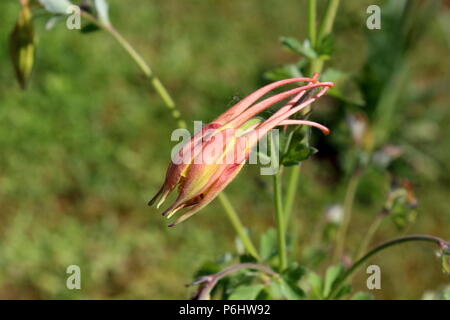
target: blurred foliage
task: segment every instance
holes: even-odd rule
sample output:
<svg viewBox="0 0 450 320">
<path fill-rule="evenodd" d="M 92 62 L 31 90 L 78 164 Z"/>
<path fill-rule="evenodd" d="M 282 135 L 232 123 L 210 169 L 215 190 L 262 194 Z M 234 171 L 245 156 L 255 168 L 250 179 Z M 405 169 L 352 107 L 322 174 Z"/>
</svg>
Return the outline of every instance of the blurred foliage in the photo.
<svg viewBox="0 0 450 320">
<path fill-rule="evenodd" d="M 67 30 L 62 22 L 45 31 L 49 16 L 43 12 L 34 15 L 37 49 L 32 76 L 25 94 L 14 81 L 14 69 L 10 66 L 8 39 L 21 8 L 18 1 L 8 0 L 0 3 L 0 254 L 0 298 L 189 298 L 193 293 L 183 285 L 205 262 L 228 251 L 217 263 L 209 263 L 205 274 L 213 272 L 236 257 L 240 249 L 233 246 L 234 234 L 217 204 L 213 203 L 188 223 L 169 230 L 155 209 L 146 207 L 146 201 L 161 183 L 171 147 L 170 136 L 175 124 L 135 66 L 108 35 L 100 32 L 81 33 L 75 30 Z M 340 83 L 329 98 L 316 105 L 312 119 L 321 121 L 333 130 L 329 137 L 310 137 L 319 152 L 303 164 L 299 198 L 295 212 L 295 233 L 290 242 L 290 250 L 313 270 L 328 253 L 313 243 L 316 238 L 332 244 L 337 221 L 324 213 L 330 205 L 342 202 L 347 176 L 356 166 L 371 164 L 363 173 L 356 197 L 355 213 L 350 228 L 349 247 L 358 245 L 372 220 L 386 204 L 386 196 L 390 194 L 386 172 L 412 181 L 418 202 L 416 223 L 407 227 L 410 232 L 429 233 L 450 239 L 450 178 L 449 120 L 449 59 L 450 39 L 447 24 L 450 8 L 448 3 L 408 1 L 409 15 L 402 11 L 401 1 L 344 1 L 338 14 L 333 38 L 325 38 L 318 53 L 311 51 L 305 39 L 306 3 L 295 0 L 284 0 L 282 7 L 277 0 L 163 1 L 133 0 L 133 7 L 122 1 L 110 0 L 110 18 L 150 63 L 174 96 L 187 120 L 210 120 L 231 104 L 269 79 L 299 74 L 306 65 L 298 56 L 332 56 L 322 77 Z M 420 298 L 425 291 L 433 291 L 436 298 L 449 293 L 438 293 L 447 279 L 426 246 L 404 245 L 373 259 L 383 270 L 383 288 L 371 293 L 377 298 Z M 248 166 L 228 189 L 245 224 L 258 234 L 273 224 L 270 187 L 256 166 Z M 291 268 L 271 290 L 276 297 L 295 298 L 303 296 L 298 284 L 304 284 L 318 298 L 326 296 L 339 273 L 340 265 L 308 273 L 291 262 Z M 246 282 L 253 286 L 234 291 L 232 298 L 253 297 L 265 298 L 266 289 L 253 282 L 255 274 L 243 272 L 235 282 L 225 279 L 219 288 L 224 296 Z M 366 30 L 366 6 L 376 3 L 383 8 L 382 30 Z M 66 268 L 72 264 L 80 265 L 82 274 L 82 291 L 66 290 Z M 270 264 L 276 252 L 274 232 L 269 230 L 261 236 L 260 253 Z M 354 299 L 368 299 L 364 272 L 353 281 Z M 289 145 L 285 163 L 292 163 L 312 155 Z M 389 204 L 398 212 L 404 213 L 408 207 L 406 190 Z M 374 243 L 397 234 L 397 227 L 388 224 L 375 235 Z M 357 143 L 352 135 L 356 119 L 365 123 L 366 138 Z M 282 43 L 287 50 L 279 49 L 280 35 Z"/>
</svg>

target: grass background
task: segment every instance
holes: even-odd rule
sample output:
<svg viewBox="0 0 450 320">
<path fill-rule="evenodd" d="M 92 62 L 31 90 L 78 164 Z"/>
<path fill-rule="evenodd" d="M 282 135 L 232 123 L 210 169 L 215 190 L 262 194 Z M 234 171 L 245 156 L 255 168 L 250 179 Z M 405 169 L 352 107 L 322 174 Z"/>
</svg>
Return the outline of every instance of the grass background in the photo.
<svg viewBox="0 0 450 320">
<path fill-rule="evenodd" d="M 7 0 L 0 4 L 0 298 L 49 298 L 53 299 L 112 298 L 148 298 L 153 299 L 188 298 L 190 293 L 184 286 L 202 263 L 234 249 L 234 233 L 219 205 L 214 202 L 189 221 L 171 229 L 155 209 L 145 205 L 162 181 L 172 145 L 169 138 L 175 124 L 134 64 L 107 34 L 100 32 L 83 35 L 59 24 L 51 31 L 44 31 L 45 18 L 35 18 L 39 36 L 35 70 L 28 91 L 18 89 L 9 60 L 7 40 L 20 8 L 17 1 Z M 145 58 L 169 89 L 189 123 L 195 120 L 209 121 L 231 104 L 235 96 L 242 97 L 263 84 L 262 73 L 267 70 L 297 59 L 279 46 L 279 35 L 306 37 L 305 2 L 296 0 L 141 1 L 110 0 L 111 20 Z M 430 131 L 425 130 L 433 165 L 425 161 L 414 177 L 420 215 L 409 233 L 428 233 L 450 239 L 450 141 L 448 93 L 443 93 L 434 103 L 426 103 L 418 109 L 435 116 Z M 392 250 L 372 259 L 383 270 L 382 289 L 375 294 L 377 298 L 420 298 L 425 290 L 434 290 L 448 283 L 428 244 L 409 244 Z M 328 205 L 342 201 L 345 184 L 343 178 L 333 174 L 326 163 L 312 160 L 305 162 L 295 214 L 300 246 L 311 238 L 314 224 Z M 366 57 L 365 24 L 367 6 L 381 1 L 342 1 L 335 28 L 336 47 L 332 64 L 348 72 L 358 72 Z M 228 192 L 253 236 L 273 225 L 270 179 L 258 175 L 258 168 L 249 165 L 228 188 Z M 423 87 L 437 79 L 449 80 L 449 37 L 436 21 L 410 56 L 414 82 Z M 357 195 L 355 218 L 350 227 L 350 243 L 357 245 L 373 217 L 379 210 L 384 192 L 382 180 L 375 172 L 367 175 Z M 80 265 L 82 272 L 82 290 L 67 291 L 65 269 L 72 264 Z M 383 241 L 396 234 L 395 228 L 387 224 L 374 240 Z M 354 281 L 355 288 L 365 288 L 365 276 L 363 270 Z M 445 15 L 449 6 L 443 6 Z"/>
</svg>

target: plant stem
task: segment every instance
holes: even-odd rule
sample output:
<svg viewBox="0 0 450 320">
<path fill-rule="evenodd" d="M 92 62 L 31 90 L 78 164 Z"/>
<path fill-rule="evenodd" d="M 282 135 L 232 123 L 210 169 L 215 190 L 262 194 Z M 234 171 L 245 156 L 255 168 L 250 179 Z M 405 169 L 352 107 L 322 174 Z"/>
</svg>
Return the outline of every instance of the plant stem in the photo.
<svg viewBox="0 0 450 320">
<path fill-rule="evenodd" d="M 280 272 L 287 268 L 287 256 L 286 247 L 285 226 L 283 213 L 282 202 L 281 177 L 279 171 L 273 175 L 274 195 L 275 214 L 275 218 L 277 233 L 278 244 L 279 264 L 279 268 Z"/>
<path fill-rule="evenodd" d="M 316 44 L 316 0 L 308 0 L 308 33 L 312 48 L 315 48 Z"/>
<path fill-rule="evenodd" d="M 186 123 L 181 117 L 181 112 L 177 109 L 174 101 L 169 93 L 158 77 L 155 76 L 153 72 L 149 66 L 142 57 L 124 37 L 111 25 L 103 23 L 90 14 L 82 10 L 82 16 L 99 27 L 111 34 L 115 39 L 128 54 L 139 67 L 144 74 L 150 81 L 151 84 L 157 93 L 161 98 L 164 104 L 170 111 L 172 116 L 177 122 L 178 127 L 182 128 L 186 128 Z"/>
<path fill-rule="evenodd" d="M 360 178 L 360 173 L 357 171 L 353 173 L 348 184 L 344 201 L 343 216 L 343 220 L 338 233 L 335 251 L 334 254 L 334 261 L 336 262 L 340 260 L 343 254 L 345 246 L 345 242 L 348 228 L 351 217 L 353 205 L 357 188 Z"/>
<path fill-rule="evenodd" d="M 284 218 L 285 228 L 287 229 L 293 209 L 293 207 L 295 200 L 295 195 L 297 190 L 298 182 L 300 176 L 301 168 L 301 163 L 297 166 L 295 166 L 291 168 L 289 179 L 287 187 L 285 204 L 284 213 Z"/>
<path fill-rule="evenodd" d="M 260 258 L 257 251 L 247 233 L 238 215 L 231 204 L 227 196 L 222 192 L 217 196 L 224 209 L 232 225 L 239 236 L 247 252 L 257 259 L 259 260 Z"/>
<path fill-rule="evenodd" d="M 438 245 L 442 249 L 446 250 L 450 247 L 450 243 L 440 238 L 432 236 L 426 235 L 411 235 L 397 238 L 383 243 L 377 246 L 370 251 L 354 263 L 336 282 L 332 291 L 328 297 L 333 298 L 339 290 L 341 286 L 345 281 L 345 280 L 351 276 L 358 267 L 371 257 L 377 253 L 383 250 L 392 246 L 407 242 L 415 241 L 419 241 L 432 242 Z"/>
<path fill-rule="evenodd" d="M 217 273 L 212 275 L 205 276 L 196 281 L 189 285 L 193 285 L 207 283 L 198 291 L 196 298 L 198 300 L 210 300 L 210 294 L 212 290 L 219 280 L 229 274 L 242 269 L 255 269 L 263 272 L 271 276 L 278 276 L 278 274 L 268 267 L 262 265 L 251 263 L 243 263 L 228 267 Z"/>
<path fill-rule="evenodd" d="M 336 14 L 339 6 L 340 0 L 329 0 L 327 4 L 323 18 L 318 31 L 316 44 L 320 45 L 320 44 L 324 37 L 328 35 L 332 30 Z"/>
<path fill-rule="evenodd" d="M 186 122 L 182 119 L 181 114 L 177 108 L 175 103 L 168 91 L 159 79 L 154 74 L 149 66 L 142 57 L 132 46 L 112 25 L 103 23 L 90 14 L 84 11 L 81 12 L 83 17 L 109 33 L 113 36 L 116 40 L 130 56 L 139 67 L 146 77 L 150 79 L 151 84 L 161 98 L 164 104 L 171 112 L 172 117 L 177 121 L 178 127 L 182 128 L 186 128 Z M 231 223 L 240 237 L 248 253 L 258 259 L 260 258 L 251 240 L 246 233 L 245 229 L 232 205 L 222 190 L 218 197 Z"/>
<path fill-rule="evenodd" d="M 371 240 L 375 234 L 382 222 L 385 216 L 379 213 L 369 227 L 359 248 L 356 255 L 354 256 L 358 259 L 361 258 L 364 253 L 369 245 Z"/>
<path fill-rule="evenodd" d="M 308 25 L 310 37 L 312 33 L 316 35 L 315 41 L 311 43 L 313 44 L 313 49 L 317 49 L 320 46 L 323 39 L 326 36 L 331 32 L 339 5 L 340 1 L 338 0 L 329 0 L 326 7 L 323 19 L 322 20 L 318 32 L 316 33 L 316 27 L 312 25 L 311 20 L 315 19 L 315 4 L 310 4 L 308 14 Z M 314 73 L 319 73 L 323 70 L 324 61 L 320 56 L 310 61 L 309 70 L 310 76 Z M 314 7 L 314 12 L 313 10 L 311 7 Z"/>
<path fill-rule="evenodd" d="M 320 31 L 317 34 L 316 11 L 316 0 L 308 0 L 308 33 L 313 49 L 316 49 L 321 40 L 324 33 L 327 33 L 331 32 L 335 17 L 339 4 L 339 0 L 329 0 L 324 17 L 321 23 Z M 295 167 L 291 169 L 287 190 L 285 210 L 285 225 L 288 225 L 292 211 L 299 179 L 300 175 L 300 167 L 296 168 Z M 319 57 L 310 61 L 309 70 L 309 75 L 311 76 L 315 73 L 319 73 L 323 70 L 324 61 Z M 306 108 L 306 112 L 310 111 Z"/>
</svg>

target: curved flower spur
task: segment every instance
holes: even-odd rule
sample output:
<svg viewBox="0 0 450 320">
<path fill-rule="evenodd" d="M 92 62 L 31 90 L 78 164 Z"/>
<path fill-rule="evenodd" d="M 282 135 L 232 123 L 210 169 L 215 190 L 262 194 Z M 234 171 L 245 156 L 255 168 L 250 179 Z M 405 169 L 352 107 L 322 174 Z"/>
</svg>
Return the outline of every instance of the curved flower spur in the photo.
<svg viewBox="0 0 450 320">
<path fill-rule="evenodd" d="M 237 175 L 247 159 L 253 146 L 272 129 L 278 126 L 297 125 L 306 125 L 318 128 L 328 135 L 329 129 L 320 124 L 305 120 L 290 119 L 289 117 L 302 110 L 327 92 L 335 84 L 331 82 L 321 82 L 317 81 L 318 73 L 311 78 L 302 77 L 286 79 L 272 83 L 263 87 L 246 97 L 200 130 L 176 153 L 168 167 L 164 183 L 155 196 L 149 202 L 149 206 L 159 200 L 157 205 L 158 209 L 172 191 L 178 186 L 178 195 L 174 203 L 167 209 L 162 214 L 170 219 L 179 209 L 189 208 L 184 214 L 169 226 L 173 226 L 189 218 L 213 200 Z M 277 87 L 296 82 L 306 82 L 306 85 L 288 90 L 258 102 L 256 101 Z M 271 106 L 290 97 L 289 102 L 264 121 L 254 117 Z M 315 89 L 319 91 L 307 99 L 305 94 Z"/>
</svg>

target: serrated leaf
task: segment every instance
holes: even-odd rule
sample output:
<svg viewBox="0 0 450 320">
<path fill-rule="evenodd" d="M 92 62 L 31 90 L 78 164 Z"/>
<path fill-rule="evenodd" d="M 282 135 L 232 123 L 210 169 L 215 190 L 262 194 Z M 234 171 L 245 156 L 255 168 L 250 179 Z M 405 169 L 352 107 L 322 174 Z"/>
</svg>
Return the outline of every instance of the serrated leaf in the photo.
<svg viewBox="0 0 450 320">
<path fill-rule="evenodd" d="M 231 300 L 255 300 L 258 295 L 264 287 L 262 284 L 256 284 L 254 285 L 237 287 L 231 294 L 228 299 Z"/>
<path fill-rule="evenodd" d="M 18 81 L 23 90 L 25 88 L 33 68 L 35 52 L 35 39 L 34 28 L 32 22 L 32 13 L 28 5 L 24 5 L 21 9 L 18 19 L 9 39 L 10 51 L 12 62 L 16 75 Z"/>
<path fill-rule="evenodd" d="M 333 287 L 333 285 L 340 276 L 344 270 L 342 265 L 340 264 L 338 265 L 330 266 L 327 270 L 325 274 L 325 276 L 323 292 L 324 297 L 328 297 L 330 294 Z"/>
<path fill-rule="evenodd" d="M 68 12 L 68 8 L 72 6 L 73 4 L 68 0 L 39 0 L 39 2 L 43 5 L 46 10 L 52 13 L 61 14 L 67 14 Z"/>
</svg>

